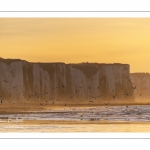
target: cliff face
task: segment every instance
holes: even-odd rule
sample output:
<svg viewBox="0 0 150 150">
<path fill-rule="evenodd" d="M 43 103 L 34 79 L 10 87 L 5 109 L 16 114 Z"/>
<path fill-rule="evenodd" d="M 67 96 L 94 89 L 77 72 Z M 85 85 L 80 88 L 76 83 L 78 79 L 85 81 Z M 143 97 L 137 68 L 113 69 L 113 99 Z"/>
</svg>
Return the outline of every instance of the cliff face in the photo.
<svg viewBox="0 0 150 150">
<path fill-rule="evenodd" d="M 134 88 L 135 99 L 140 100 L 140 99 L 142 100 L 146 99 L 145 100 L 150 98 L 150 74 L 148 73 L 131 73 L 131 78 L 133 85 L 133 86 L 135 89 Z"/>
<path fill-rule="evenodd" d="M 134 99 L 133 92 L 133 88 L 131 83 L 129 79 L 130 77 L 129 69 L 129 65 L 125 64 L 107 64 L 87 63 L 75 64 L 53 63 L 29 63 L 25 61 L 19 60 L 4 59 L 0 59 L 0 99 L 3 103 L 8 102 L 30 102 L 57 101 L 63 101 L 67 100 L 70 102 L 74 102 L 77 100 L 87 100 L 88 103 L 90 99 L 91 100 L 105 100 L 116 99 L 121 100 Z"/>
</svg>

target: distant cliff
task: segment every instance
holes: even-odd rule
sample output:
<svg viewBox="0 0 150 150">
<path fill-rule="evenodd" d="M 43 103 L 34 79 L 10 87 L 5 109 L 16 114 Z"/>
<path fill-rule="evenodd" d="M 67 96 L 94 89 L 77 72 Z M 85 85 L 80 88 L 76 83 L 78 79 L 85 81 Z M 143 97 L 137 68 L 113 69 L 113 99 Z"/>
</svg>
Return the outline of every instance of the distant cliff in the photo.
<svg viewBox="0 0 150 150">
<path fill-rule="evenodd" d="M 143 100 L 150 99 L 150 74 L 148 73 L 132 73 L 130 74 L 133 85 L 134 89 L 135 87 L 134 91 L 135 99 L 137 100 L 141 100 L 139 99 Z"/>
<path fill-rule="evenodd" d="M 122 101 L 134 99 L 133 88 L 130 79 L 130 69 L 128 64 L 109 64 L 87 63 L 74 64 L 56 63 L 30 63 L 26 61 L 21 60 L 9 59 L 4 59 L 0 58 L 0 100 L 2 100 L 2 103 L 9 102 L 37 102 L 54 101 L 56 102 L 68 100 L 70 102 L 74 102 L 78 100 L 85 100 L 89 103 L 90 99 L 92 104 L 94 100 L 113 100 L 117 99 Z"/>
</svg>

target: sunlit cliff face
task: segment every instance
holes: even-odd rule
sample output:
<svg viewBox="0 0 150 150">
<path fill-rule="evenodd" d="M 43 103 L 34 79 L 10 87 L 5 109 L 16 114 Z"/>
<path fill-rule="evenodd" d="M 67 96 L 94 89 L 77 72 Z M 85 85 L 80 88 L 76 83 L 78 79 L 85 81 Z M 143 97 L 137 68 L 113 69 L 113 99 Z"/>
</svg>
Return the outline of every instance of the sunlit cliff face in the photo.
<svg viewBox="0 0 150 150">
<path fill-rule="evenodd" d="M 129 68 L 129 64 L 110 64 L 86 63 L 76 64 L 54 63 L 31 63 L 24 61 L 18 60 L 4 59 L 0 59 L 0 100 L 4 102 L 37 102 L 52 102 L 52 100 L 59 104 L 58 101 L 63 102 L 67 100 L 71 103 L 75 103 L 80 100 L 84 100 L 84 103 L 92 103 L 99 102 L 105 100 L 117 100 L 124 101 L 128 100 L 130 101 L 134 100 L 134 95 L 132 85 L 129 79 L 130 77 Z"/>
<path fill-rule="evenodd" d="M 1 57 L 6 58 L 18 58 L 26 60 L 33 62 L 58 62 L 73 63 L 86 62 L 111 63 L 121 63 L 130 64 L 131 68 L 131 72 L 150 72 L 150 62 L 149 58 L 150 50 L 149 52 L 150 46 L 149 38 L 150 32 L 150 18 L 87 18 L 31 18 L 5 18 L 7 19 L 0 18 L 0 47 Z"/>
</svg>

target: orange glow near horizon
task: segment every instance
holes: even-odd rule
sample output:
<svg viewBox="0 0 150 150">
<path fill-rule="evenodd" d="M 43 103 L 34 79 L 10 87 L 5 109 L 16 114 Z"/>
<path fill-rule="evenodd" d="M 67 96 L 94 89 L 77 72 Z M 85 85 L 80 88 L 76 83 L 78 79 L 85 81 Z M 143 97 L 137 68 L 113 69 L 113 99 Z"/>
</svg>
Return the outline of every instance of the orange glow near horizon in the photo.
<svg viewBox="0 0 150 150">
<path fill-rule="evenodd" d="M 130 68 L 131 72 L 150 72 L 150 18 L 29 18 L 0 18 L 0 57 L 5 58 L 17 58 L 25 60 L 32 62 L 56 62 L 75 63 L 86 62 L 111 63 L 121 63 L 130 64 Z"/>
</svg>

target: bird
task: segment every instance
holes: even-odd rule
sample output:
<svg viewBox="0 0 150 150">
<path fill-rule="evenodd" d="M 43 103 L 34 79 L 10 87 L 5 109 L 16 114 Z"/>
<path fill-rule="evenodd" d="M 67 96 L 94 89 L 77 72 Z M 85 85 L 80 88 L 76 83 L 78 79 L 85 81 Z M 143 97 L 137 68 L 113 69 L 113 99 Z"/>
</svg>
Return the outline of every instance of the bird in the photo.
<svg viewBox="0 0 150 150">
<path fill-rule="evenodd" d="M 82 88 L 82 86 L 77 87 L 80 88 Z"/>
<path fill-rule="evenodd" d="M 122 95 L 130 96 L 130 94 L 126 92 Z"/>
<path fill-rule="evenodd" d="M 42 105 L 44 104 L 40 103 L 41 106 L 44 106 Z"/>
<path fill-rule="evenodd" d="M 29 95 L 30 99 L 33 95 Z"/>
<path fill-rule="evenodd" d="M 56 98 L 50 98 L 52 100 Z"/>
<path fill-rule="evenodd" d="M 4 82 L 8 82 L 8 81 L 4 79 Z"/>
<path fill-rule="evenodd" d="M 76 93 L 81 90 L 76 90 L 75 93 Z"/>
<path fill-rule="evenodd" d="M 136 85 L 135 87 L 132 88 L 135 89 L 136 89 Z"/>
<path fill-rule="evenodd" d="M 114 94 L 113 98 L 114 100 L 116 96 Z"/>
<path fill-rule="evenodd" d="M 12 87 L 14 88 L 18 87 L 16 86 Z"/>
<path fill-rule="evenodd" d="M 107 106 L 110 102 L 106 103 L 105 102 L 103 103 Z"/>
</svg>

